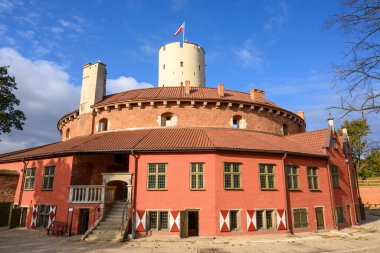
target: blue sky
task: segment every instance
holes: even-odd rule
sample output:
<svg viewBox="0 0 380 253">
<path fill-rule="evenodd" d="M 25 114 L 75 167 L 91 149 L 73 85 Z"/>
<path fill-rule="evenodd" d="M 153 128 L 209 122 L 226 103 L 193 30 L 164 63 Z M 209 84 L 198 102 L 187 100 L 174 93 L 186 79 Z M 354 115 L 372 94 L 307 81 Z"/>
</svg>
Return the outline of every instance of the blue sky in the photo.
<svg viewBox="0 0 380 253">
<path fill-rule="evenodd" d="M 1 135 L 0 153 L 59 140 L 56 122 L 63 114 L 78 108 L 83 63 L 100 60 L 107 64 L 108 93 L 135 88 L 157 85 L 158 69 L 158 50 L 164 43 L 182 39 L 171 35 L 186 21 L 186 39 L 204 47 L 206 52 L 206 86 L 213 87 L 222 81 L 226 88 L 248 92 L 252 88 L 260 88 L 265 90 L 267 98 L 283 107 L 294 111 L 305 110 L 308 131 L 326 127 L 329 113 L 336 118 L 337 127 L 342 121 L 339 112 L 326 110 L 330 106 L 339 104 L 339 88 L 333 88 L 332 65 L 342 63 L 345 50 L 345 39 L 340 31 L 323 27 L 326 19 L 339 11 L 339 1 L 280 1 L 276 0 L 256 1 L 233 1 L 221 0 L 201 1 L 179 0 L 157 1 L 107 1 L 103 0 L 61 1 L 15 1 L 0 0 L 0 65 L 11 65 L 10 72 L 15 75 L 19 88 L 17 94 L 21 101 L 21 108 L 26 112 L 28 119 L 23 131 L 15 131 L 11 134 Z M 379 115 L 374 115 L 369 119 L 372 129 L 371 139 L 378 140 L 380 136 L 376 129 L 380 126 Z"/>
</svg>

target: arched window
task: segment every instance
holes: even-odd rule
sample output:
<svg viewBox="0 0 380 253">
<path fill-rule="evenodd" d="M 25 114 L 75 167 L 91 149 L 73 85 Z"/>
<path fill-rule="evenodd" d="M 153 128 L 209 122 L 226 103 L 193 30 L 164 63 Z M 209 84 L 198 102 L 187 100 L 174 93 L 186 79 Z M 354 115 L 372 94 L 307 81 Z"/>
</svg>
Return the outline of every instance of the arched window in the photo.
<svg viewBox="0 0 380 253">
<path fill-rule="evenodd" d="M 241 123 L 242 117 L 238 115 L 235 115 L 232 119 L 232 127 L 237 129 L 241 128 Z"/>
<path fill-rule="evenodd" d="M 98 132 L 100 132 L 107 131 L 108 129 L 108 120 L 104 118 L 100 120 L 99 121 L 98 128 Z"/>
<path fill-rule="evenodd" d="M 161 126 L 172 126 L 173 124 L 172 120 L 173 118 L 173 114 L 171 113 L 165 113 L 161 115 Z"/>
<path fill-rule="evenodd" d="M 66 131 L 66 136 L 65 134 L 66 139 L 70 139 L 70 130 L 69 127 Z"/>
<path fill-rule="evenodd" d="M 282 129 L 282 134 L 285 135 L 289 135 L 288 129 L 288 125 L 287 124 L 283 124 Z"/>
</svg>

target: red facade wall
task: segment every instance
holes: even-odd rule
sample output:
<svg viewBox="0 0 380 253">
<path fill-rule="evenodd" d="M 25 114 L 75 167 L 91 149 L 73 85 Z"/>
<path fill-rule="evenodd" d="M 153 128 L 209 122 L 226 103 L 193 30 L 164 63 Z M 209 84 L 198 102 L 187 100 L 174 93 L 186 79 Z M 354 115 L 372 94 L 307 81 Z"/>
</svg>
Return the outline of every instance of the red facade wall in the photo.
<svg viewBox="0 0 380 253">
<path fill-rule="evenodd" d="M 26 226 L 30 228 L 31 221 L 31 217 L 33 205 L 40 204 L 57 205 L 56 218 L 57 221 L 66 221 L 67 217 L 69 189 L 71 174 L 72 157 L 62 157 L 58 158 L 43 159 L 26 162 L 28 168 L 36 168 L 35 184 L 33 190 L 24 190 L 22 195 L 21 206 L 29 208 L 27 215 Z M 52 190 L 42 190 L 44 170 L 45 166 L 55 166 L 54 182 Z M 8 169 L 17 170 L 20 174 L 17 187 L 15 199 L 15 203 L 18 203 L 20 194 L 22 178 L 22 170 L 25 165 L 21 162 L 16 162 L 14 163 L 2 164 L 3 169 Z"/>
<path fill-rule="evenodd" d="M 265 233 L 283 233 L 287 230 L 264 230 L 252 232 L 247 230 L 246 211 L 254 209 L 286 209 L 284 171 L 282 160 L 283 155 L 269 154 L 221 153 L 197 154 L 191 153 L 187 154 L 167 153 L 165 154 L 144 154 L 139 156 L 138 160 L 136 210 L 177 210 L 194 209 L 199 210 L 199 230 L 201 236 L 222 235 L 256 234 Z M 285 164 L 292 163 L 300 166 L 300 178 L 301 190 L 296 192 L 289 192 L 289 211 L 293 208 L 307 208 L 309 212 L 309 227 L 305 229 L 290 229 L 296 232 L 317 230 L 316 226 L 315 207 L 323 207 L 326 230 L 334 227 L 329 186 L 328 174 L 325 159 L 302 158 L 298 156 L 285 158 Z M 167 189 L 162 191 L 147 191 L 147 171 L 148 163 L 167 163 Z M 223 162 L 236 162 L 241 163 L 241 169 L 242 189 L 236 190 L 225 190 L 223 180 Z M 219 223 L 219 210 L 240 210 L 241 231 L 227 232 L 220 232 Z M 191 162 L 205 162 L 205 191 L 190 191 L 189 167 Z M 276 189 L 272 190 L 261 190 L 259 184 L 259 163 L 274 164 L 276 177 L 275 181 Z M 312 192 L 307 189 L 307 183 L 306 166 L 319 166 L 319 173 L 320 191 Z M 158 232 L 152 234 L 167 235 L 178 235 L 178 233 Z M 131 158 L 130 171 L 134 171 L 133 157 Z M 292 215 L 291 210 L 289 216 L 291 225 Z"/>
</svg>

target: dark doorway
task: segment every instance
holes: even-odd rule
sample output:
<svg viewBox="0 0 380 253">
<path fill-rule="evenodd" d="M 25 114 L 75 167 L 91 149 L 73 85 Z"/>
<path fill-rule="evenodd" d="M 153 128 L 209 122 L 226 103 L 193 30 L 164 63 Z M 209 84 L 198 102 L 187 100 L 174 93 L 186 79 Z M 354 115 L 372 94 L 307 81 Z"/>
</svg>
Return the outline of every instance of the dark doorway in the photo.
<svg viewBox="0 0 380 253">
<path fill-rule="evenodd" d="M 198 211 L 188 211 L 188 236 L 198 236 L 199 234 L 199 215 Z"/>
<path fill-rule="evenodd" d="M 325 228 L 324 224 L 323 209 L 322 207 L 316 207 L 316 211 L 317 225 L 317 230 L 324 230 Z"/>
<path fill-rule="evenodd" d="M 89 209 L 85 208 L 86 209 L 80 209 L 79 218 L 80 225 L 79 228 L 79 234 L 83 234 L 88 230 L 89 218 Z"/>
<path fill-rule="evenodd" d="M 108 183 L 107 186 L 112 186 L 116 187 L 115 194 L 115 200 L 124 200 L 126 199 L 128 195 L 127 190 L 128 192 L 128 189 L 125 182 L 121 181 L 112 181 Z"/>
<path fill-rule="evenodd" d="M 18 207 L 16 207 L 12 209 L 11 220 L 10 224 L 10 228 L 15 228 L 20 226 L 20 222 L 21 214 L 22 209 Z"/>
<path fill-rule="evenodd" d="M 0 227 L 4 226 L 8 226 L 9 224 L 9 217 L 12 203 L 0 203 Z"/>
<path fill-rule="evenodd" d="M 22 207 L 21 210 L 21 214 L 20 227 L 25 227 L 26 225 L 26 220 L 28 208 L 26 207 Z"/>
</svg>

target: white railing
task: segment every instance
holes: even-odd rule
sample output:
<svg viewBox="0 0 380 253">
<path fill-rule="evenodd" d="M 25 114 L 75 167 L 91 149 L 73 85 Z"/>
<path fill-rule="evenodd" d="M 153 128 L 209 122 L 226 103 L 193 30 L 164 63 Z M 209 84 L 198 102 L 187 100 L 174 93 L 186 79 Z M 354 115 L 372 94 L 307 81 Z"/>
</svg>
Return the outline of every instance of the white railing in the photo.
<svg viewBox="0 0 380 253">
<path fill-rule="evenodd" d="M 115 194 L 116 186 L 93 185 L 73 185 L 75 186 L 70 186 L 69 199 L 69 203 L 93 203 L 106 202 L 113 201 L 115 198 Z"/>
</svg>

